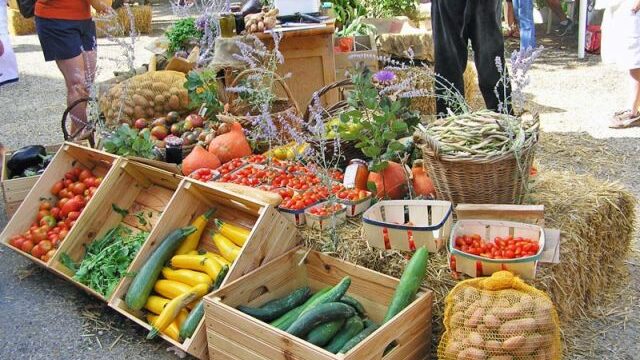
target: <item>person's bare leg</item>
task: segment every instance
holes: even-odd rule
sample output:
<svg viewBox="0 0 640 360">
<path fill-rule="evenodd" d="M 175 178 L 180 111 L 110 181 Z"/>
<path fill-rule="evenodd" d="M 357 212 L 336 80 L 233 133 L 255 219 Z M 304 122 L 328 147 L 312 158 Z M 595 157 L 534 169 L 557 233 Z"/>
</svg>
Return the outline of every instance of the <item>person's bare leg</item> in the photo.
<svg viewBox="0 0 640 360">
<path fill-rule="evenodd" d="M 631 98 L 629 102 L 630 106 L 630 110 L 632 111 L 632 115 L 638 115 L 640 112 L 640 68 L 630 70 L 630 74 L 632 79 L 631 84 Z"/>
<path fill-rule="evenodd" d="M 546 0 L 547 4 L 554 14 L 560 21 L 564 21 L 567 20 L 567 17 L 563 10 L 561 6 L 560 0 Z"/>
<path fill-rule="evenodd" d="M 631 81 L 630 97 L 627 109 L 615 113 L 612 118 L 609 127 L 614 128 L 625 128 L 635 126 L 640 126 L 640 68 L 629 70 Z"/>
<path fill-rule="evenodd" d="M 57 65 L 64 77 L 67 90 L 67 107 L 69 105 L 78 99 L 88 96 L 87 87 L 86 67 L 85 64 L 84 55 L 81 54 L 73 58 L 65 60 L 56 60 Z M 74 134 L 78 129 L 83 127 L 86 122 L 86 103 L 81 103 L 75 107 L 70 113 L 72 121 L 70 134 Z"/>
</svg>

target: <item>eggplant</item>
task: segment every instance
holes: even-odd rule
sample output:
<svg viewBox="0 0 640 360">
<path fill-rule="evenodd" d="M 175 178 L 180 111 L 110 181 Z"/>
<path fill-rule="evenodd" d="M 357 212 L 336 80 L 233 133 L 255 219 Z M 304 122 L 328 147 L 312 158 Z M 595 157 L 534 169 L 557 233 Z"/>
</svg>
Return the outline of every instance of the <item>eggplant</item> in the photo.
<svg viewBox="0 0 640 360">
<path fill-rule="evenodd" d="M 259 0 L 250 0 L 244 4 L 240 11 L 242 15 L 243 19 L 246 15 L 258 13 L 261 12 L 263 6 L 261 1 Z"/>
<path fill-rule="evenodd" d="M 28 168 L 41 166 L 43 162 L 43 157 L 47 155 L 45 147 L 40 145 L 31 145 L 19 149 L 13 152 L 7 163 L 7 168 L 10 170 L 11 174 L 21 174 Z"/>
</svg>

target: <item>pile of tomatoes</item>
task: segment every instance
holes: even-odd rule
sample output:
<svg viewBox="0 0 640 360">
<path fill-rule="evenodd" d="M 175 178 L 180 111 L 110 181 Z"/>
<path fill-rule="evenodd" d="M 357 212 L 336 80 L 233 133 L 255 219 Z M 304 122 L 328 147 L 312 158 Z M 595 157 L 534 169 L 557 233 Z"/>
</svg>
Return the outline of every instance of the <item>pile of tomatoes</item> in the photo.
<svg viewBox="0 0 640 360">
<path fill-rule="evenodd" d="M 51 258 L 59 244 L 63 241 L 90 199 L 92 198 L 102 181 L 102 177 L 96 177 L 90 170 L 75 168 L 65 174 L 64 178 L 53 185 L 50 192 L 60 200 L 56 202 L 49 200 L 41 200 L 38 213 L 30 228 L 23 234 L 14 236 L 10 240 L 11 245 L 45 262 Z"/>
<path fill-rule="evenodd" d="M 325 204 L 317 206 L 311 207 L 311 208 L 307 210 L 310 214 L 322 217 L 326 217 L 342 210 L 345 209 L 345 206 L 341 204 L 337 203 L 333 204 Z"/>
<path fill-rule="evenodd" d="M 336 193 L 338 199 L 347 201 L 356 202 L 365 199 L 371 195 L 371 193 L 365 190 L 362 190 L 353 188 L 351 189 L 344 189 Z"/>
<path fill-rule="evenodd" d="M 328 198 L 329 194 L 329 190 L 325 187 L 321 186 L 317 186 L 306 191 L 294 193 L 290 198 L 284 200 L 280 205 L 281 208 L 292 210 L 302 210 L 312 205 L 324 200 Z"/>
<path fill-rule="evenodd" d="M 536 255 L 540 249 L 538 241 L 509 236 L 505 238 L 496 237 L 493 242 L 487 242 L 482 239 L 480 235 L 475 234 L 470 236 L 466 235 L 456 237 L 454 247 L 458 250 L 470 254 L 492 259 L 510 259 L 521 258 Z"/>
<path fill-rule="evenodd" d="M 219 173 L 223 175 L 228 174 L 241 167 L 246 163 L 240 158 L 236 158 L 224 164 L 223 164 L 216 169 Z"/>
<path fill-rule="evenodd" d="M 216 170 L 214 170 L 207 168 L 201 168 L 197 170 L 196 170 L 189 175 L 189 177 L 203 182 L 207 182 L 212 180 L 217 174 Z"/>
</svg>

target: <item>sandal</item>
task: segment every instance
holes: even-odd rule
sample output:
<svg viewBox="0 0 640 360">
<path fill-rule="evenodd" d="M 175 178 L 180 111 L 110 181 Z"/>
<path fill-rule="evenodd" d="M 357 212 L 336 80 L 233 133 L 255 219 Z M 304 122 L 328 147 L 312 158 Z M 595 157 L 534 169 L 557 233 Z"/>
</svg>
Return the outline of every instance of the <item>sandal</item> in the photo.
<svg viewBox="0 0 640 360">
<path fill-rule="evenodd" d="M 610 128 L 619 129 L 640 126 L 640 113 L 636 113 L 634 114 L 632 110 L 625 110 L 623 111 L 619 111 L 615 113 L 609 125 Z"/>
</svg>

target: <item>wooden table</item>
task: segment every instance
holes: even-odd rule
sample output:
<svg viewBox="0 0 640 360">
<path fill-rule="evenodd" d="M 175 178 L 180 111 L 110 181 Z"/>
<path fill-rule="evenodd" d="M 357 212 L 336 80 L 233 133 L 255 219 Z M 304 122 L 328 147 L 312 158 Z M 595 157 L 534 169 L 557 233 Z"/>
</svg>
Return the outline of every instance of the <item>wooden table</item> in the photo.
<svg viewBox="0 0 640 360">
<path fill-rule="evenodd" d="M 280 50 L 285 60 L 284 64 L 279 67 L 278 71 L 282 76 L 290 72 L 291 76 L 287 82 L 303 114 L 312 97 L 314 92 L 325 86 L 335 82 L 335 65 L 333 45 L 333 34 L 335 30 L 333 23 L 328 23 L 325 27 L 321 28 L 291 30 L 282 32 L 282 38 L 280 44 Z M 332 91 L 322 98 L 324 104 L 334 104 L 338 99 L 337 91 Z M 272 34 L 256 34 L 260 39 L 269 44 L 273 45 Z"/>
</svg>

